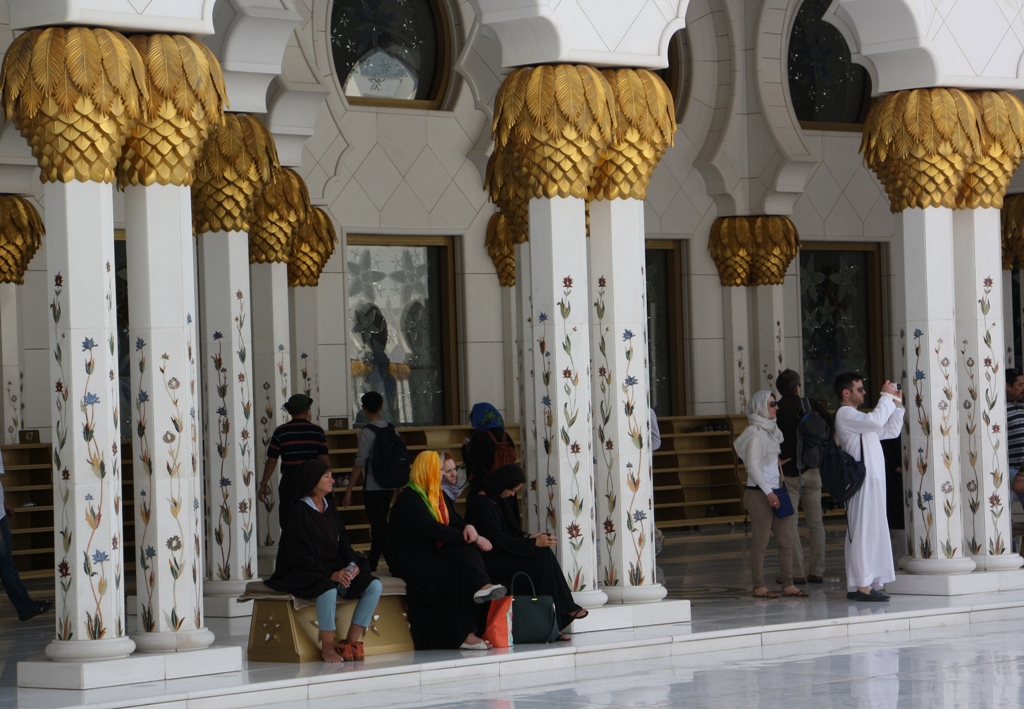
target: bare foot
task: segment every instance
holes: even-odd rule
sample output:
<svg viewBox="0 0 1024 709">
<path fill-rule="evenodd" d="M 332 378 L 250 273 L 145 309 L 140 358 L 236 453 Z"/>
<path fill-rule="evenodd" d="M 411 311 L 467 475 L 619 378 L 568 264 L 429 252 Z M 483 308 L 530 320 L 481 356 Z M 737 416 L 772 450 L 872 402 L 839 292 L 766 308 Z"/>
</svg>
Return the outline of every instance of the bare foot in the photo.
<svg viewBox="0 0 1024 709">
<path fill-rule="evenodd" d="M 327 663 L 342 663 L 344 660 L 341 654 L 337 652 L 333 631 L 321 631 L 321 645 L 322 649 L 321 653 L 323 660 Z"/>
</svg>

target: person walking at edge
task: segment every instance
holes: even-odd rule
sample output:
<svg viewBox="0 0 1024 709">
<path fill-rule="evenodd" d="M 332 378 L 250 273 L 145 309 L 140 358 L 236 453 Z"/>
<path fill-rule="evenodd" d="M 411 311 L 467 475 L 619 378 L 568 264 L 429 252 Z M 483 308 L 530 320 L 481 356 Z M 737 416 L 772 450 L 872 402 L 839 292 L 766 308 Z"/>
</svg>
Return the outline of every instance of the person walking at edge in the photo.
<svg viewBox="0 0 1024 709">
<path fill-rule="evenodd" d="M 271 492 L 270 479 L 279 459 L 281 460 L 281 480 L 279 486 L 278 510 L 281 527 L 285 527 L 287 512 L 292 503 L 301 498 L 307 491 L 295 490 L 295 477 L 306 461 L 316 459 L 329 466 L 327 441 L 324 429 L 310 420 L 313 400 L 304 394 L 298 393 L 290 397 L 283 406 L 292 418 L 278 427 L 272 433 L 268 446 L 265 464 L 257 498 L 263 502 Z"/>
<path fill-rule="evenodd" d="M 14 562 L 12 547 L 12 534 L 9 519 L 14 517 L 15 509 L 5 503 L 2 481 L 0 483 L 0 582 L 14 607 L 18 615 L 19 620 L 26 621 L 42 613 L 50 611 L 53 607 L 53 602 L 49 600 L 37 601 L 32 600 L 23 583 Z M 0 478 L 5 474 L 1 457 L 0 459 Z"/>
<path fill-rule="evenodd" d="M 819 424 L 829 422 L 830 416 L 820 402 L 802 397 L 800 375 L 791 368 L 780 373 L 776 381 L 776 387 L 781 397 L 778 401 L 777 423 L 784 436 L 780 456 L 785 485 L 795 511 L 802 506 L 809 533 L 810 556 L 806 568 L 798 527 L 798 515 L 794 514 L 787 518 L 791 526 L 794 583 L 800 585 L 807 583 L 822 583 L 825 567 L 825 531 L 822 516 L 822 486 L 818 462 L 827 437 L 819 441 L 811 441 L 797 432 L 802 418 L 815 411 L 821 418 Z M 819 457 L 801 456 L 801 448 L 807 452 L 818 451 Z"/>
<path fill-rule="evenodd" d="M 381 429 L 387 428 L 388 423 L 381 415 L 384 400 L 380 393 L 371 391 L 362 395 L 361 404 L 368 421 L 359 434 L 357 452 L 342 504 L 344 508 L 351 507 L 353 488 L 365 472 L 365 482 L 363 488 L 363 498 L 367 518 L 370 528 L 371 546 L 368 558 L 370 571 L 376 571 L 382 555 L 387 562 L 389 554 L 388 541 L 389 534 L 388 515 L 395 489 L 384 488 L 374 475 L 370 462 L 376 435 Z"/>
<path fill-rule="evenodd" d="M 834 383 L 834 390 L 841 404 L 835 415 L 835 434 L 839 446 L 853 458 L 865 462 L 866 475 L 862 486 L 847 502 L 848 531 L 845 544 L 845 554 L 848 591 L 847 598 L 854 601 L 885 602 L 890 598 L 881 592 L 885 584 L 896 579 L 886 515 L 886 485 L 884 456 L 880 441 L 901 436 L 904 415 L 901 398 L 895 384 L 887 380 L 882 387 L 878 403 L 872 412 L 864 413 L 858 410 L 865 402 L 864 376 L 855 372 L 839 374 Z"/>
</svg>

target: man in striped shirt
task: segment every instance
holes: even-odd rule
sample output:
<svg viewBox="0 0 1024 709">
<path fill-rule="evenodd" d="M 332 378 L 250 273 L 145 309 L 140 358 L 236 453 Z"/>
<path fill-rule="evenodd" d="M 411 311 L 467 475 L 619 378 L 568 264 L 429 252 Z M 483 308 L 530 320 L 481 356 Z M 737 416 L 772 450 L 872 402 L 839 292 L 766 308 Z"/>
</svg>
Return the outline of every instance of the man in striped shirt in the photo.
<svg viewBox="0 0 1024 709">
<path fill-rule="evenodd" d="M 307 460 L 318 459 L 329 466 L 328 447 L 324 430 L 310 420 L 312 399 L 304 394 L 295 394 L 283 405 L 291 416 L 291 420 L 277 427 L 271 437 L 268 445 L 266 461 L 258 494 L 259 499 L 263 501 L 271 491 L 269 482 L 278 460 L 281 459 L 281 481 L 279 487 L 279 513 L 281 525 L 284 529 L 287 512 L 292 503 L 299 499 L 301 492 L 293 489 L 294 476 Z"/>
</svg>

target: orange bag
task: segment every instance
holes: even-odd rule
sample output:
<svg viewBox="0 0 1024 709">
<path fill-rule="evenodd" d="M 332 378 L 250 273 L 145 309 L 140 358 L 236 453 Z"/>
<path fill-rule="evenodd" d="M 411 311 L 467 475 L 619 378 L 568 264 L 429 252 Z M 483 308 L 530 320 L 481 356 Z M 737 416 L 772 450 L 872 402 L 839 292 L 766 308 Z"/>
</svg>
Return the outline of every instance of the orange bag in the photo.
<svg viewBox="0 0 1024 709">
<path fill-rule="evenodd" d="M 512 632 L 513 620 L 511 595 L 507 595 L 499 599 L 490 602 L 485 629 L 482 638 L 487 641 L 495 648 L 507 648 L 513 646 L 513 636 Z"/>
</svg>

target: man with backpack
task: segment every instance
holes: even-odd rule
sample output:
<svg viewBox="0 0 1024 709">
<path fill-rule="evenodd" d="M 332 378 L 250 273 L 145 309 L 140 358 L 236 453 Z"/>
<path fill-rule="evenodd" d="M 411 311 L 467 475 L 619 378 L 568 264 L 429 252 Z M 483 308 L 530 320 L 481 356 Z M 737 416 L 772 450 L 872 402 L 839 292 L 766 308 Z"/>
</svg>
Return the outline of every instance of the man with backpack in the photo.
<svg viewBox="0 0 1024 709">
<path fill-rule="evenodd" d="M 841 405 L 835 415 L 835 436 L 841 450 L 864 465 L 864 480 L 846 503 L 848 528 L 845 546 L 848 599 L 853 601 L 886 602 L 890 598 L 882 592 L 883 585 L 896 579 L 886 515 L 886 492 L 885 463 L 881 440 L 900 437 L 902 430 L 904 414 L 900 393 L 895 384 L 887 380 L 882 387 L 877 406 L 868 413 L 859 411 L 866 399 L 864 376 L 854 371 L 838 375 L 833 386 Z"/>
<path fill-rule="evenodd" d="M 777 414 L 777 423 L 784 436 L 780 452 L 780 460 L 785 484 L 795 512 L 802 505 L 809 532 L 810 556 L 806 577 L 802 546 L 798 533 L 798 514 L 790 515 L 792 543 L 792 569 L 795 584 L 822 583 L 825 567 L 825 532 L 822 517 L 822 484 L 819 469 L 821 453 L 831 432 L 828 412 L 820 402 L 801 396 L 801 378 L 795 370 L 787 369 L 779 374 L 776 383 L 779 394 Z"/>
<path fill-rule="evenodd" d="M 409 480 L 410 463 L 407 448 L 398 435 L 393 425 L 382 418 L 381 411 L 384 401 L 380 393 L 373 391 L 364 394 L 361 399 L 362 408 L 367 418 L 367 423 L 360 432 L 356 456 L 343 501 L 343 507 L 351 507 L 353 488 L 364 474 L 363 499 L 371 536 L 371 547 L 368 559 L 370 570 L 375 572 L 382 556 L 387 561 L 389 555 L 388 514 L 395 490 L 404 486 Z"/>
</svg>

